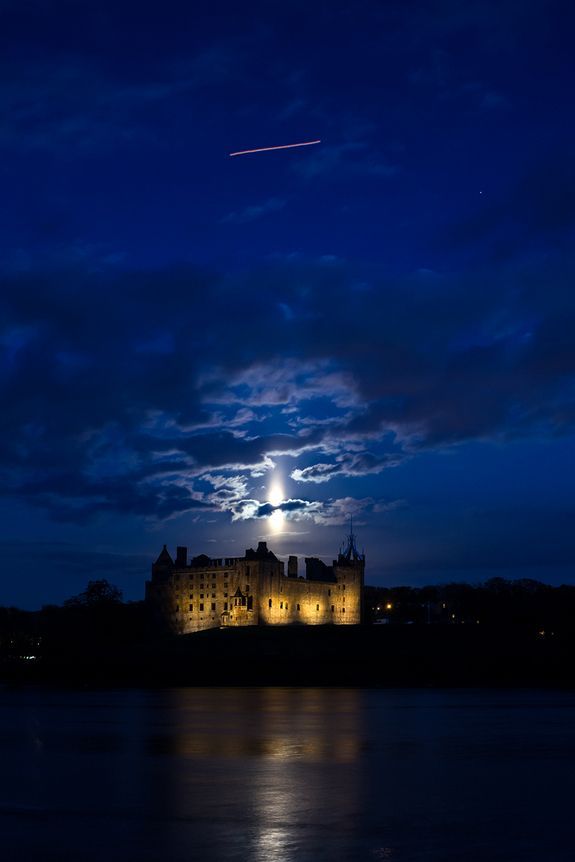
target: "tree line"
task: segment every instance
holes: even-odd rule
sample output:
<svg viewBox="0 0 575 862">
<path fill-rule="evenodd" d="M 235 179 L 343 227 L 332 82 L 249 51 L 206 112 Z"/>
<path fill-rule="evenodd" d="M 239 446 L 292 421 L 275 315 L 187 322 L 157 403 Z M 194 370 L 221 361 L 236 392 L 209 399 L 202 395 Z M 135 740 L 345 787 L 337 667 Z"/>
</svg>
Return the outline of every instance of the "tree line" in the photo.
<svg viewBox="0 0 575 862">
<path fill-rule="evenodd" d="M 563 633 L 572 629 L 575 616 L 575 586 L 569 585 L 553 586 L 531 579 L 506 580 L 500 577 L 494 577 L 480 584 L 450 583 L 420 587 L 374 587 L 366 586 L 364 594 L 364 618 L 367 623 L 408 624 L 480 625 L 501 627 L 508 626 L 529 626 L 545 637 L 557 632 Z"/>
</svg>

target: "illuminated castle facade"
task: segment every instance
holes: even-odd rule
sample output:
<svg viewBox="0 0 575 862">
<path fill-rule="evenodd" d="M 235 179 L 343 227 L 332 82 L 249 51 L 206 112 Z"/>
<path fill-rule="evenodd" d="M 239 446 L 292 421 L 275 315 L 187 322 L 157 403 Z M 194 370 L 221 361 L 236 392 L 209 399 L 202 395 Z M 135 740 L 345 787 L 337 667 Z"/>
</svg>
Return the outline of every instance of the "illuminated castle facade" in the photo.
<svg viewBox="0 0 575 862">
<path fill-rule="evenodd" d="M 365 555 L 358 552 L 353 531 L 330 567 L 317 558 L 305 558 L 306 576 L 298 575 L 298 557 L 289 556 L 286 575 L 284 565 L 267 546 L 266 542 L 260 542 L 256 550 L 248 549 L 243 557 L 212 558 L 202 555 L 188 559 L 187 547 L 178 547 L 174 561 L 165 546 L 152 567 L 152 578 L 146 584 L 146 600 L 174 632 L 184 634 L 215 627 L 231 626 L 303 624 L 326 624 L 351 625 L 360 624 L 364 578 Z"/>
</svg>

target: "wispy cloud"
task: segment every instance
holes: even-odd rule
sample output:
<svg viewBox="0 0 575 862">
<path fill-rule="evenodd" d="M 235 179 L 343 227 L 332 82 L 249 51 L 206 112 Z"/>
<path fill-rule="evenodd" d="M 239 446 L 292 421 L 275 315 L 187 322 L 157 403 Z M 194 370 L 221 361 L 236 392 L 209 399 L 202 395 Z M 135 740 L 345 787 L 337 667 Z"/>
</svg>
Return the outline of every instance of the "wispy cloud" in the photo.
<svg viewBox="0 0 575 862">
<path fill-rule="evenodd" d="M 107 64 L 100 61 L 79 60 L 72 56 L 41 62 L 31 58 L 24 70 L 5 65 L 0 86 L 0 101 L 4 107 L 0 130 L 0 147 L 34 151 L 61 151 L 65 147 L 71 152 L 87 153 L 126 147 L 144 141 L 155 146 L 163 145 L 154 123 L 153 110 L 170 101 L 175 106 L 197 93 L 204 87 L 223 83 L 231 73 L 232 56 L 215 46 L 189 60 L 176 71 L 167 64 L 161 77 L 140 76 L 137 82 L 128 84 L 112 75 Z"/>
<path fill-rule="evenodd" d="M 252 222 L 272 213 L 277 212 L 285 208 L 288 199 L 280 198 L 271 198 L 259 204 L 250 205 L 240 210 L 229 213 L 221 219 L 221 224 L 244 224 Z"/>
<path fill-rule="evenodd" d="M 367 143 L 360 141 L 345 141 L 338 144 L 323 144 L 308 158 L 294 162 L 294 171 L 307 179 L 315 178 L 325 174 L 331 174 L 336 170 L 343 173 L 352 173 L 387 178 L 395 177 L 400 171 L 399 165 L 388 160 L 381 154 L 373 150 Z"/>
<path fill-rule="evenodd" d="M 339 455 L 333 463 L 318 463 L 301 469 L 297 467 L 290 475 L 294 481 L 306 483 L 322 484 L 337 476 L 356 477 L 379 473 L 388 468 L 397 466 L 405 460 L 405 454 L 386 454 L 377 456 L 367 451 L 351 454 Z"/>
</svg>

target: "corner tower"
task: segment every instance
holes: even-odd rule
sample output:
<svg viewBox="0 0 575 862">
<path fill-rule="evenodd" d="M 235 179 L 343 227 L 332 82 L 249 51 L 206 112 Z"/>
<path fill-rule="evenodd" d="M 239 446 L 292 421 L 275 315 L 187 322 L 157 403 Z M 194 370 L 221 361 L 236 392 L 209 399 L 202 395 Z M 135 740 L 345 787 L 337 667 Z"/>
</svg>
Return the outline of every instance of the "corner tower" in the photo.
<svg viewBox="0 0 575 862">
<path fill-rule="evenodd" d="M 365 563 L 365 552 L 359 553 L 356 542 L 356 538 L 353 532 L 353 522 L 350 517 L 350 531 L 345 542 L 341 546 L 337 560 L 333 560 L 333 572 L 338 585 L 338 589 L 342 597 L 342 615 L 345 614 L 345 624 L 360 624 L 362 620 L 362 600 L 364 583 Z"/>
</svg>

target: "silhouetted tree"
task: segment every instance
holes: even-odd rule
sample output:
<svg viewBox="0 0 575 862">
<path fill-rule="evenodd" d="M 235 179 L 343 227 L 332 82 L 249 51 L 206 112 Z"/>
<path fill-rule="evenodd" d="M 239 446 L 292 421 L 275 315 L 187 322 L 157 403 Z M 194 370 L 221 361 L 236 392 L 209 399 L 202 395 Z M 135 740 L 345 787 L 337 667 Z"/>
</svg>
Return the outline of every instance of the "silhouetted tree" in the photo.
<svg viewBox="0 0 575 862">
<path fill-rule="evenodd" d="M 90 580 L 85 590 L 76 596 L 72 597 L 65 601 L 65 607 L 98 607 L 106 605 L 116 605 L 121 603 L 123 598 L 121 590 L 106 579 Z"/>
</svg>

